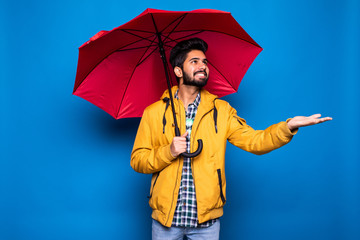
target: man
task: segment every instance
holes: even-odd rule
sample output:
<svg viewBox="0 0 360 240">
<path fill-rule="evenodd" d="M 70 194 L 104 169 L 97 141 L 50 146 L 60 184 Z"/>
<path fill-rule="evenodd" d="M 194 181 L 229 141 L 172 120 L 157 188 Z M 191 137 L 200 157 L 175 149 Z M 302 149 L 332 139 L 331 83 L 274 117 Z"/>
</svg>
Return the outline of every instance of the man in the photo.
<svg viewBox="0 0 360 240">
<path fill-rule="evenodd" d="M 255 130 L 246 124 L 245 120 L 237 116 L 236 111 L 225 101 L 219 99 L 202 88 L 206 85 L 209 75 L 209 70 L 205 53 L 208 46 L 204 41 L 198 38 L 192 38 L 178 43 L 171 51 L 170 60 L 179 85 L 172 88 L 172 93 L 174 97 L 174 105 L 178 119 L 182 136 L 174 137 L 174 127 L 171 123 L 172 113 L 169 107 L 169 92 L 165 91 L 160 101 L 156 102 L 145 109 L 138 131 L 131 156 L 131 165 L 135 171 L 142 173 L 152 173 L 149 205 L 153 208 L 152 239 L 181 239 L 185 236 L 191 239 L 219 239 L 220 223 L 219 219 L 223 214 L 223 206 L 226 200 L 226 182 L 224 173 L 225 165 L 225 149 L 227 140 L 242 149 L 257 154 L 264 154 L 280 147 L 288 143 L 299 127 L 311 125 L 331 120 L 331 118 L 320 118 L 320 114 L 307 117 L 295 117 L 271 126 L 264 130 Z M 202 139 L 204 143 L 204 149 L 199 155 L 191 159 L 182 157 L 181 153 L 194 151 L 197 147 L 195 143 L 197 139 Z"/>
</svg>

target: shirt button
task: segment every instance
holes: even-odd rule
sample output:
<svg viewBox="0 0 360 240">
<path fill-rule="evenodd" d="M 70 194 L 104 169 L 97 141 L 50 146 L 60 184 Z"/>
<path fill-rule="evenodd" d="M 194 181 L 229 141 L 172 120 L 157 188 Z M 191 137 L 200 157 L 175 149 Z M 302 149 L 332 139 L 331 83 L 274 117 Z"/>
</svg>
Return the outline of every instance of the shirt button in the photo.
<svg viewBox="0 0 360 240">
<path fill-rule="evenodd" d="M 187 189 L 187 187 L 184 187 L 185 192 Z"/>
<path fill-rule="evenodd" d="M 183 206 L 187 205 L 185 204 L 187 203 L 183 202 Z"/>
<path fill-rule="evenodd" d="M 187 169 L 185 167 L 184 172 L 187 172 Z"/>
</svg>

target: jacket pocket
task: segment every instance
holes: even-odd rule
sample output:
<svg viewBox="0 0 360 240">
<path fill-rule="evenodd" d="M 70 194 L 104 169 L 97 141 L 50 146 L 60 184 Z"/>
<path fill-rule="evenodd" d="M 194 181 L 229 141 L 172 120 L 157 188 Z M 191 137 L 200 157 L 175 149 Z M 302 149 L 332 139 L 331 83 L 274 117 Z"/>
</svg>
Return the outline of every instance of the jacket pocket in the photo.
<svg viewBox="0 0 360 240">
<path fill-rule="evenodd" d="M 150 192 L 150 196 L 149 194 L 148 198 L 151 199 L 154 189 L 155 185 L 160 174 L 160 172 L 158 172 L 156 177 L 155 178 L 153 185 L 151 187 Z"/>
<path fill-rule="evenodd" d="M 220 191 L 220 196 L 223 203 L 224 205 L 226 201 L 226 200 L 223 193 L 222 182 L 221 173 L 221 169 L 217 169 L 218 178 Z"/>
<path fill-rule="evenodd" d="M 246 120 L 238 116 L 234 116 L 235 119 L 236 117 L 236 119 L 240 125 L 244 126 L 245 124 L 246 126 Z"/>
</svg>

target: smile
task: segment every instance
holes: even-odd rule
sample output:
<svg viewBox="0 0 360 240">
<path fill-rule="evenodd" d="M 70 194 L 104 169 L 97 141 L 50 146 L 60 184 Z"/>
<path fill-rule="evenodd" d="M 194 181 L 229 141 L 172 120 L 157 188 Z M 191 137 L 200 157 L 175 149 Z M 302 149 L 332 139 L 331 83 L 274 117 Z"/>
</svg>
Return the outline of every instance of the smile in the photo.
<svg viewBox="0 0 360 240">
<path fill-rule="evenodd" d="M 206 72 L 196 72 L 194 75 L 194 76 L 197 75 L 201 77 L 203 77 L 207 76 Z"/>
</svg>

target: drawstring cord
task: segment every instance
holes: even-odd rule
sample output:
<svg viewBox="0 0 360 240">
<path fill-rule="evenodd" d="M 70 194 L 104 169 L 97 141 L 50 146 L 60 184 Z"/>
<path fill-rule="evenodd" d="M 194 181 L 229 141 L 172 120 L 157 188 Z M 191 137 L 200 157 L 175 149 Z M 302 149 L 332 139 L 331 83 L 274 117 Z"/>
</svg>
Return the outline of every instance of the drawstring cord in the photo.
<svg viewBox="0 0 360 240">
<path fill-rule="evenodd" d="M 170 101 L 169 101 L 170 99 L 166 97 L 162 100 L 167 103 L 166 104 L 166 105 L 163 117 L 163 134 L 165 133 L 165 129 L 166 121 L 165 115 L 166 111 L 169 106 Z"/>
<path fill-rule="evenodd" d="M 215 128 L 215 132 L 217 133 L 218 132 L 217 125 L 217 115 L 218 113 L 214 102 L 214 109 L 213 107 L 214 113 L 213 113 Z"/>
<path fill-rule="evenodd" d="M 166 111 L 168 108 L 170 103 L 169 98 L 166 97 L 162 99 L 164 100 L 162 101 L 166 102 L 165 111 L 164 110 L 163 121 L 163 135 L 165 132 L 166 120 L 165 115 Z M 213 116 L 215 128 L 215 132 L 218 133 L 217 123 L 217 119 L 218 113 L 217 109 L 215 105 L 215 99 L 214 101 L 214 105 L 213 112 L 214 110 Z"/>
</svg>

